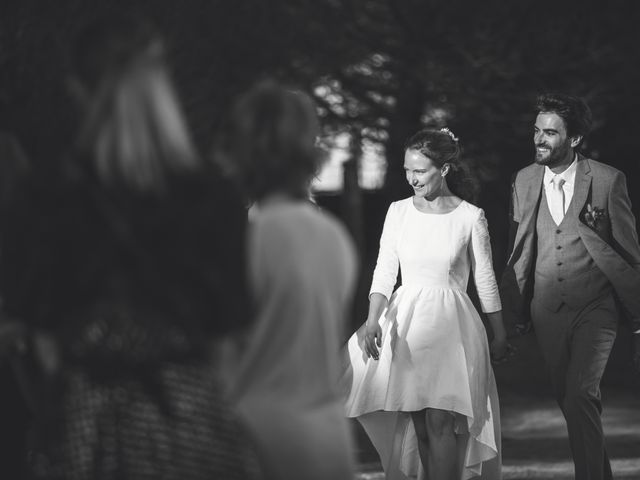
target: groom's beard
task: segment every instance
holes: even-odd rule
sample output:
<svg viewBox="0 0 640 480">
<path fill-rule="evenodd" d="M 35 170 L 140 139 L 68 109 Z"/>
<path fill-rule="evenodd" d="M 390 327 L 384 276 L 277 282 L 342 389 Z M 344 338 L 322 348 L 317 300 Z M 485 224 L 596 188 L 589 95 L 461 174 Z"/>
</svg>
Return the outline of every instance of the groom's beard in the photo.
<svg viewBox="0 0 640 480">
<path fill-rule="evenodd" d="M 563 144 L 556 147 L 552 147 L 546 144 L 536 145 L 535 161 L 537 164 L 552 167 L 563 162 L 570 154 L 571 145 L 568 141 Z M 546 152 L 542 153 L 537 150 L 538 147 L 544 147 L 550 149 Z"/>
</svg>

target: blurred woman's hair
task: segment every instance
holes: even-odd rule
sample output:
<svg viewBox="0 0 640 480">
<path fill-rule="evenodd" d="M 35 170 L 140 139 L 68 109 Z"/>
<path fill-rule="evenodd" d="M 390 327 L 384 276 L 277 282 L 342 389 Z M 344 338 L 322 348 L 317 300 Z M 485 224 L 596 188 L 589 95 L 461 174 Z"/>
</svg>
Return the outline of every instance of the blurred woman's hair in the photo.
<svg viewBox="0 0 640 480">
<path fill-rule="evenodd" d="M 83 30 L 77 39 L 73 59 L 77 81 L 84 97 L 85 115 L 79 133 L 77 146 L 81 153 L 90 159 L 99 179 L 109 184 L 121 184 L 140 191 L 160 191 L 165 184 L 168 173 L 194 169 L 200 164 L 168 73 L 162 41 L 148 24 L 128 17 L 109 17 L 93 23 Z"/>
<path fill-rule="evenodd" d="M 233 108 L 222 143 L 218 148 L 218 160 L 226 171 L 237 179 L 251 200 L 258 200 L 271 193 L 280 192 L 299 198 L 307 198 L 310 182 L 317 173 L 323 157 L 316 143 L 319 127 L 313 100 L 306 94 L 300 91 L 288 89 L 273 82 L 263 82 L 254 87 L 238 99 Z"/>
<path fill-rule="evenodd" d="M 437 168 L 441 168 L 446 164 L 450 165 L 446 178 L 447 184 L 452 193 L 463 199 L 473 203 L 477 201 L 479 190 L 479 184 L 466 163 L 460 160 L 461 152 L 459 141 L 449 129 L 423 129 L 411 136 L 405 143 L 405 150 L 414 150 L 429 158 Z"/>
</svg>

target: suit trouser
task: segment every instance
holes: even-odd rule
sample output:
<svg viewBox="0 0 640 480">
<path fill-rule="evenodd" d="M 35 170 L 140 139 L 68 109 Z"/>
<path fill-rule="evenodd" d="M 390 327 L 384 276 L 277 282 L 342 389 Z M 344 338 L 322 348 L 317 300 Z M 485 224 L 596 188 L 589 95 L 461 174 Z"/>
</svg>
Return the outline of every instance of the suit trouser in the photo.
<svg viewBox="0 0 640 480">
<path fill-rule="evenodd" d="M 612 473 L 605 446 L 600 415 L 602 410 L 599 385 L 616 336 L 619 313 L 613 295 L 609 293 L 578 309 L 573 309 L 564 304 L 555 312 L 548 309 L 534 299 L 531 306 L 532 319 L 539 345 L 549 369 L 557 400 L 566 420 L 577 480 L 589 480 L 612 479 Z"/>
</svg>

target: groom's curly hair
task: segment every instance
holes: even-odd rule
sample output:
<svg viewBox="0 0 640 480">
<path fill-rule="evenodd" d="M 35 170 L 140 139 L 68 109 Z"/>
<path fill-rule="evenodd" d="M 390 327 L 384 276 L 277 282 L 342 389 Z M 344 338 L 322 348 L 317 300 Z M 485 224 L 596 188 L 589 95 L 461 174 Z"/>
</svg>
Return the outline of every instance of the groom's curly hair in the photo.
<svg viewBox="0 0 640 480">
<path fill-rule="evenodd" d="M 564 121 L 568 136 L 582 136 L 583 138 L 590 132 L 593 120 L 591 110 L 582 98 L 562 93 L 545 93 L 538 96 L 536 100 L 536 109 L 538 113 L 554 113 L 561 117 Z"/>
</svg>

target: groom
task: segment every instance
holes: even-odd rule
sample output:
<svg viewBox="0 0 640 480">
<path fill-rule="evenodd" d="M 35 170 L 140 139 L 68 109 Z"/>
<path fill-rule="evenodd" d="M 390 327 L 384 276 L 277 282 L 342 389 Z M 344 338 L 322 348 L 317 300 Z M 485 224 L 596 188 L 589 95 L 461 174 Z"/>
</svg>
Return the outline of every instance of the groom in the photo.
<svg viewBox="0 0 640 480">
<path fill-rule="evenodd" d="M 544 358 L 548 366 L 557 400 L 566 420 L 577 479 L 611 479 L 612 474 L 605 448 L 600 416 L 601 410 L 599 385 L 615 338 L 619 317 L 624 316 L 632 321 L 637 364 L 640 344 L 640 248 L 624 175 L 617 169 L 585 157 L 576 152 L 591 124 L 591 112 L 582 99 L 562 94 L 544 94 L 537 98 L 537 115 L 534 128 L 535 162 L 516 173 L 512 189 L 510 256 L 501 283 L 505 314 L 511 316 L 521 334 L 534 328 Z"/>
</svg>

